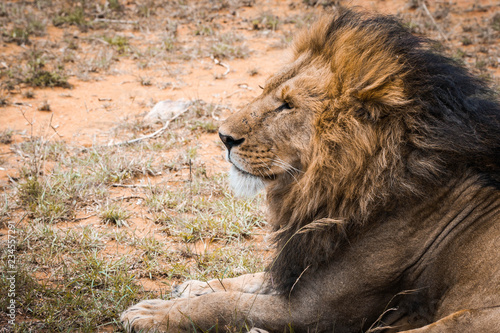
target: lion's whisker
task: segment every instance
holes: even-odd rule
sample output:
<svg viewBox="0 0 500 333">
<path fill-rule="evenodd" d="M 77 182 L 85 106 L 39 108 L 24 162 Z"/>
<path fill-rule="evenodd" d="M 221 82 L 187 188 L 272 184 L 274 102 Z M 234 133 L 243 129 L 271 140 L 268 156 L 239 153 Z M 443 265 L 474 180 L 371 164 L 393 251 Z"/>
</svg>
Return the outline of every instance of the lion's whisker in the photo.
<svg viewBox="0 0 500 333">
<path fill-rule="evenodd" d="M 272 160 L 272 162 L 276 162 L 281 164 L 281 165 L 285 167 L 289 170 L 295 171 L 295 172 L 299 173 L 303 173 L 305 172 L 301 170 L 294 167 L 290 164 L 286 162 L 279 158 L 280 157 L 275 156 Z"/>
<path fill-rule="evenodd" d="M 298 180 L 295 176 L 294 172 L 291 171 L 294 171 L 299 173 L 303 173 L 304 172 L 300 170 L 296 168 L 295 168 L 289 164 L 278 158 L 274 158 L 272 161 L 274 164 L 275 165 L 281 168 L 288 174 L 292 177 L 294 178 L 295 182 L 299 183 L 298 182 Z"/>
</svg>

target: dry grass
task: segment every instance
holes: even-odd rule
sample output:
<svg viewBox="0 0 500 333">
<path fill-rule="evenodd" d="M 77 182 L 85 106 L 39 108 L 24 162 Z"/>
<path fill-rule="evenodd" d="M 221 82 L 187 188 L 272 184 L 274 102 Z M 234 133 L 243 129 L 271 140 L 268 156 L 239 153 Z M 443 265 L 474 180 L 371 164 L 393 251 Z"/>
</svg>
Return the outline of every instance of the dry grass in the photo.
<svg viewBox="0 0 500 333">
<path fill-rule="evenodd" d="M 193 98 L 194 104 L 185 115 L 173 122 L 163 136 L 134 144 L 115 147 L 96 145 L 85 149 L 37 132 L 23 133 L 1 127 L 0 143 L 8 152 L 0 157 L 0 168 L 10 155 L 18 158 L 18 170 L 0 196 L 0 227 L 14 226 L 16 234 L 16 332 L 78 331 L 82 332 L 121 331 L 117 319 L 121 311 L 142 298 L 168 298 L 171 284 L 188 278 L 203 279 L 229 277 L 263 269 L 268 254 L 252 244 L 264 233 L 265 217 L 261 209 L 264 199 L 240 200 L 230 196 L 225 172 L 207 165 L 201 138 L 210 134 L 215 141 L 220 118 L 231 110 L 232 106 Z M 0 3 L 0 41 L 19 48 L 17 52 L 0 56 L 0 106 L 13 104 L 19 97 L 44 99 L 43 91 L 49 87 L 71 88 L 69 80 L 92 81 L 116 73 L 119 64 L 126 61 L 134 65 L 130 71 L 162 68 L 162 76 L 175 81 L 164 83 L 146 73 L 134 76 L 142 86 L 173 90 L 184 83 L 181 77 L 190 70 L 179 66 L 184 63 L 197 64 L 203 59 L 212 64 L 211 56 L 225 61 L 245 59 L 253 56 L 252 38 L 267 38 L 269 47 L 284 47 L 290 43 L 292 32 L 311 23 L 323 7 L 330 9 L 342 1 L 306 1 L 294 3 L 294 13 L 258 10 L 245 18 L 234 15 L 257 1 L 167 1 L 151 0 L 126 2 L 115 0 L 95 3 L 87 1 L 46 0 L 33 2 L 16 1 Z M 454 8 L 443 3 L 431 8 L 436 26 L 417 3 L 408 2 L 401 14 L 412 31 L 440 39 L 440 32 L 447 32 L 442 46 L 451 55 L 479 74 L 498 81 L 493 73 L 498 65 L 500 24 L 498 15 L 463 22 L 461 29 L 454 29 Z M 139 119 L 125 119 L 107 134 L 109 139 L 120 141 L 138 137 L 156 130 L 158 125 L 145 124 Z M 0 234 L 0 290 L 9 288 L 7 233 Z M 49 28 L 65 30 L 58 38 L 44 39 Z M 260 76 L 259 64 L 252 63 L 246 70 L 249 76 Z M 0 312 L 0 328 L 9 328 L 7 313 Z M 179 38 L 179 27 L 188 29 L 189 38 Z M 1 297 L 0 308 L 6 309 L 9 299 Z M 44 107 L 50 113 L 53 100 Z M 228 26 L 238 26 L 235 33 Z"/>
</svg>

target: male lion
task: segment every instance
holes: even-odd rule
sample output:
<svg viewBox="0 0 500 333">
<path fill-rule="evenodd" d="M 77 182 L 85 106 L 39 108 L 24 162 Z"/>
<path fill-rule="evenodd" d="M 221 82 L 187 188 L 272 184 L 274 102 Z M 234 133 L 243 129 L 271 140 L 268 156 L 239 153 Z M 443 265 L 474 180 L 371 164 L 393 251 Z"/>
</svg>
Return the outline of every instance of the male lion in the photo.
<svg viewBox="0 0 500 333">
<path fill-rule="evenodd" d="M 188 281 L 177 289 L 178 299 L 143 301 L 124 312 L 120 320 L 131 330 L 186 331 L 227 331 L 316 332 L 404 331 L 411 332 L 500 332 L 500 106 L 492 91 L 453 61 L 439 54 L 424 40 L 411 34 L 394 18 L 343 10 L 332 18 L 323 18 L 295 40 L 292 59 L 282 70 L 268 79 L 262 94 L 245 108 L 227 119 L 220 129 L 220 136 L 227 148 L 227 158 L 232 164 L 231 183 L 239 194 L 251 194 L 265 187 L 270 211 L 269 221 L 275 230 L 276 255 L 267 272 L 207 283 Z"/>
</svg>

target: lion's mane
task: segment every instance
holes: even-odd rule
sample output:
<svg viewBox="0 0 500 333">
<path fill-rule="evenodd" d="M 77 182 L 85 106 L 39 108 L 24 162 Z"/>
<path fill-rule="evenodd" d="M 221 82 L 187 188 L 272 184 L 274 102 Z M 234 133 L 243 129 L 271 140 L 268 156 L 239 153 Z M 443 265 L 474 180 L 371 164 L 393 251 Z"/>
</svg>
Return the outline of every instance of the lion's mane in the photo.
<svg viewBox="0 0 500 333">
<path fill-rule="evenodd" d="M 496 97 L 483 81 L 472 76 L 460 65 L 436 51 L 436 45 L 425 39 L 412 35 L 396 18 L 373 16 L 349 10 L 343 10 L 332 18 L 324 18 L 300 35 L 294 42 L 294 58 L 307 57 L 306 63 L 319 62 L 324 70 L 316 79 L 321 87 L 326 80 L 327 90 L 318 92 L 327 101 L 323 110 L 312 110 L 319 114 L 315 121 L 313 142 L 303 158 L 307 162 L 300 175 L 285 177 L 267 189 L 271 223 L 276 229 L 277 256 L 268 269 L 276 289 L 286 293 L 290 292 L 301 275 L 326 267 L 331 259 L 342 251 L 342 244 L 355 238 L 360 229 L 390 217 L 395 207 L 410 207 L 428 193 L 466 175 L 475 177 L 486 186 L 500 186 L 500 108 Z"/>
</svg>

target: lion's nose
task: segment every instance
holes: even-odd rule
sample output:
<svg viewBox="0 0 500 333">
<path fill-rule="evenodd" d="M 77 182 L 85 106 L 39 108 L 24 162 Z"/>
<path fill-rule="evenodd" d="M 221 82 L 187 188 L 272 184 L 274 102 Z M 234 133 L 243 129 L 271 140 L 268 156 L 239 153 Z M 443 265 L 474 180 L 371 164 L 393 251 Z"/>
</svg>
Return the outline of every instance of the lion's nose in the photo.
<svg viewBox="0 0 500 333">
<path fill-rule="evenodd" d="M 231 136 L 222 134 L 223 133 L 219 132 L 219 136 L 222 142 L 223 142 L 229 152 L 231 149 L 231 148 L 239 145 L 243 143 L 245 139 L 244 138 L 238 139 L 236 139 Z"/>
</svg>

